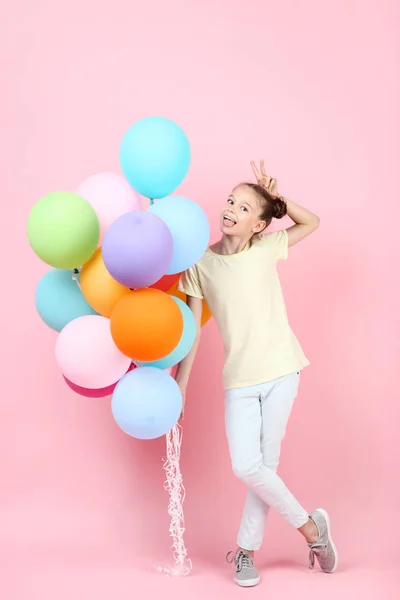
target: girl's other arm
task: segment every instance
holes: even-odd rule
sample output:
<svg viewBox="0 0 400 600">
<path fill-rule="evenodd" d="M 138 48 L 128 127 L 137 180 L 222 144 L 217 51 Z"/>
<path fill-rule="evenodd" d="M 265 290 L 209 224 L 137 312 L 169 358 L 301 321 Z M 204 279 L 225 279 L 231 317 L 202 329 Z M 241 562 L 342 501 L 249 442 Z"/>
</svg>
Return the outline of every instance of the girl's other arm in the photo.
<svg viewBox="0 0 400 600">
<path fill-rule="evenodd" d="M 179 386 L 182 393 L 183 402 L 182 417 L 183 418 L 186 400 L 186 390 L 190 375 L 192 369 L 199 345 L 201 336 L 202 303 L 201 299 L 189 296 L 187 296 L 187 304 L 192 311 L 196 322 L 196 336 L 195 341 L 191 349 L 185 358 L 179 363 L 175 377 L 175 379 Z"/>
<path fill-rule="evenodd" d="M 315 231 L 319 225 L 319 217 L 311 212 L 292 201 L 284 198 L 287 206 L 287 214 L 295 224 L 287 229 L 288 237 L 288 245 L 293 246 Z"/>
<path fill-rule="evenodd" d="M 259 185 L 263 187 L 274 197 L 279 197 L 286 203 L 288 216 L 294 221 L 294 225 L 287 229 L 288 237 L 288 245 L 293 246 L 315 231 L 319 225 L 319 217 L 308 210 L 289 200 L 278 195 L 277 180 L 267 175 L 264 163 L 262 159 L 260 165 L 260 171 L 256 166 L 253 160 L 251 163 L 252 169 Z"/>
</svg>

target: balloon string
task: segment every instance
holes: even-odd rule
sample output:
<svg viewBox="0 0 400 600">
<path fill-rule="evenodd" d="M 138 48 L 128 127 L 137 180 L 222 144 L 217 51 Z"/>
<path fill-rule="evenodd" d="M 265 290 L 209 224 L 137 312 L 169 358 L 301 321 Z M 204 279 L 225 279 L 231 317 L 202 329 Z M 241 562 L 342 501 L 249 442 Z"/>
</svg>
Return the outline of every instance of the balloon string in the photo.
<svg viewBox="0 0 400 600">
<path fill-rule="evenodd" d="M 81 288 L 80 283 L 78 278 L 77 275 L 79 275 L 79 271 L 76 267 L 73 272 L 72 279 L 73 280 L 76 282 L 79 288 L 80 290 Z"/>
<path fill-rule="evenodd" d="M 187 556 L 187 550 L 185 546 L 184 539 L 185 526 L 184 522 L 183 505 L 186 494 L 180 469 L 180 460 L 182 437 L 182 428 L 178 423 L 166 436 L 166 450 L 167 456 L 164 462 L 164 469 L 166 473 L 166 480 L 164 486 L 169 493 L 169 498 L 168 513 L 170 516 L 170 524 L 169 531 L 173 541 L 172 545 L 173 551 L 173 556 L 175 563 L 175 567 L 158 567 L 156 571 L 172 576 L 184 576 L 189 575 L 192 569 L 192 562 Z"/>
<path fill-rule="evenodd" d="M 149 201 L 150 199 L 150 206 L 151 206 L 155 204 L 154 199 L 150 198 Z"/>
</svg>

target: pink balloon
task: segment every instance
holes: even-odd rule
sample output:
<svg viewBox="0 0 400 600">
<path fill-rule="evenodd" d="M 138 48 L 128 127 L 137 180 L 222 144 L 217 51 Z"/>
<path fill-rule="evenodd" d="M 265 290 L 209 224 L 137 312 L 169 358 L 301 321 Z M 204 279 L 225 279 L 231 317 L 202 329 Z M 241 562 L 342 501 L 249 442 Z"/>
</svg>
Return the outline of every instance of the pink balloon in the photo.
<svg viewBox="0 0 400 600">
<path fill-rule="evenodd" d="M 98 315 L 87 315 L 76 319 L 67 324 L 58 335 L 55 351 L 57 361 L 64 376 L 73 383 L 83 388 L 102 388 L 110 386 L 120 379 L 127 371 L 131 362 L 115 345 L 111 336 L 109 319 Z"/>
<path fill-rule="evenodd" d="M 118 382 L 118 381 L 111 385 L 107 387 L 101 388 L 93 388 L 95 389 L 81 387 L 75 384 L 70 381 L 63 375 L 63 377 L 68 386 L 75 392 L 80 395 L 91 398 L 100 398 L 108 396 L 112 394 Z M 132 362 L 127 372 L 137 368 Z"/>
<path fill-rule="evenodd" d="M 129 184 L 124 178 L 112 173 L 101 173 L 89 177 L 82 182 L 76 190 L 77 194 L 87 200 L 91 205 L 97 214 L 100 224 L 100 243 L 106 230 L 120 215 L 135 210 L 141 210 L 141 200 L 139 195 Z"/>
</svg>

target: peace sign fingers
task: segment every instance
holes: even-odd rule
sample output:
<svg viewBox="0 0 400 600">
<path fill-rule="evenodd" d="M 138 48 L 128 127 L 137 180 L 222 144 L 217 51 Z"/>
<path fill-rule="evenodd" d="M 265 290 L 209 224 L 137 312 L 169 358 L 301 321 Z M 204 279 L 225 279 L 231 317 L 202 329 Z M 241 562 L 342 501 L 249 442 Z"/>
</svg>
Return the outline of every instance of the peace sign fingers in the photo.
<svg viewBox="0 0 400 600">
<path fill-rule="evenodd" d="M 262 177 L 268 178 L 266 177 L 268 177 L 266 172 L 264 163 L 264 159 L 263 158 L 260 162 L 261 173 Z"/>
<path fill-rule="evenodd" d="M 258 182 L 262 180 L 262 175 L 257 168 L 254 161 L 251 161 L 251 164 L 253 172 Z"/>
<path fill-rule="evenodd" d="M 251 162 L 252 169 L 257 181 L 257 183 L 263 187 L 273 195 L 276 196 L 277 194 L 277 184 L 276 180 L 267 174 L 263 158 L 260 162 L 260 171 L 256 166 L 254 161 Z"/>
</svg>

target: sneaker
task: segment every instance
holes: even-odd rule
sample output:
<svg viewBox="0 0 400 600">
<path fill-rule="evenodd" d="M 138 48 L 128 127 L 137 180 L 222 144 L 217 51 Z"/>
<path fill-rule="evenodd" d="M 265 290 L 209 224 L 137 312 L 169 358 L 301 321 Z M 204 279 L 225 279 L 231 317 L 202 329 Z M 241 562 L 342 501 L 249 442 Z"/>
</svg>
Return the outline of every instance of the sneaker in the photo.
<svg viewBox="0 0 400 600">
<path fill-rule="evenodd" d="M 230 551 L 226 556 L 226 560 L 229 564 L 234 563 L 235 569 L 235 582 L 242 587 L 249 587 L 256 586 L 260 580 L 260 576 L 254 565 L 252 557 L 246 552 L 239 550 L 235 553 Z"/>
<path fill-rule="evenodd" d="M 315 557 L 317 557 L 321 570 L 326 573 L 332 573 L 336 570 L 338 563 L 338 554 L 331 536 L 330 525 L 330 520 L 327 512 L 322 509 L 318 509 L 310 515 L 310 517 L 316 525 L 318 530 L 318 538 L 316 542 L 308 544 L 310 549 L 309 562 L 309 568 L 313 569 L 315 562 Z"/>
</svg>

